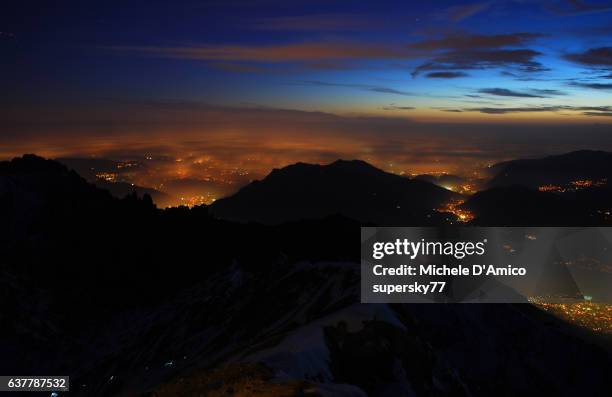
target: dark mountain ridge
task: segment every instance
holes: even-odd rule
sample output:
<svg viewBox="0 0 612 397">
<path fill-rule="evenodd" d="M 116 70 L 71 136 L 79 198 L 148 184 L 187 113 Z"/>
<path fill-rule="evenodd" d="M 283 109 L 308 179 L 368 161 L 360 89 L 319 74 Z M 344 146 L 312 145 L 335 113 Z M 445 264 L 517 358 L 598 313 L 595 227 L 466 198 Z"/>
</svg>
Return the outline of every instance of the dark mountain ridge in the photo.
<svg viewBox="0 0 612 397">
<path fill-rule="evenodd" d="M 582 150 L 563 154 L 534 159 L 519 159 L 496 164 L 490 170 L 494 176 L 488 183 L 489 187 L 520 185 L 535 188 L 546 185 L 559 185 L 564 186 L 578 180 L 595 180 L 606 179 L 612 184 L 612 153 L 592 150 Z"/>
<path fill-rule="evenodd" d="M 359 221 L 385 225 L 413 223 L 431 223 L 440 216 L 434 210 L 458 195 L 452 192 L 424 181 L 410 179 L 385 172 L 359 160 L 339 160 L 327 165 L 320 165 L 300 163 L 274 170 L 261 181 L 256 181 L 244 187 L 232 196 L 218 200 L 211 205 L 211 213 L 220 218 L 244 222 L 251 221 L 269 224 L 276 224 L 291 220 L 319 218 L 335 214 L 340 214 Z"/>
<path fill-rule="evenodd" d="M 153 188 L 140 186 L 124 181 L 108 181 L 99 177 L 100 173 L 110 173 L 118 175 L 120 177 L 136 169 L 145 168 L 141 163 L 130 163 L 130 167 L 119 167 L 120 163 L 116 161 L 106 159 L 90 158 L 57 158 L 56 161 L 75 171 L 89 182 L 102 189 L 107 190 L 114 196 L 118 198 L 123 198 L 135 192 L 139 196 L 149 195 L 158 207 L 165 207 L 177 202 L 177 199 L 168 194 Z"/>
<path fill-rule="evenodd" d="M 474 212 L 478 218 L 472 223 L 484 225 L 525 225 L 558 226 L 566 225 L 587 226 L 611 225 L 612 219 L 610 215 L 612 208 L 612 153 L 592 150 L 582 150 L 564 154 L 535 159 L 521 159 L 504 162 L 494 165 L 489 171 L 495 176 L 487 183 L 488 189 L 476 193 L 463 204 L 462 208 Z"/>
<path fill-rule="evenodd" d="M 271 226 L 232 223 L 210 217 L 207 207 L 156 209 L 148 198 L 129 196 L 120 200 L 93 186 L 63 166 L 31 155 L 0 164 L 0 209 L 13 220 L 1 230 L 0 245 L 0 374 L 65 374 L 71 376 L 71 396 L 223 395 L 229 394 L 270 395 L 283 384 L 293 391 L 275 394 L 289 397 L 306 395 L 359 397 L 396 395 L 455 396 L 527 395 L 535 390 L 541 395 L 573 396 L 577 395 L 604 396 L 612 385 L 606 373 L 612 364 L 611 352 L 594 343 L 579 330 L 528 305 L 446 305 L 360 304 L 359 299 L 359 223 L 338 216 Z M 249 372 L 227 370 L 242 362 L 262 366 L 268 383 L 254 384 Z M 232 375 L 232 380 L 204 375 L 210 372 Z"/>
<path fill-rule="evenodd" d="M 471 223 L 475 225 L 486 226 L 593 226 L 611 224 L 593 209 L 576 200 L 567 198 L 548 192 L 542 192 L 522 186 L 497 187 L 475 193 L 460 207 L 475 214 L 476 218 Z"/>
</svg>

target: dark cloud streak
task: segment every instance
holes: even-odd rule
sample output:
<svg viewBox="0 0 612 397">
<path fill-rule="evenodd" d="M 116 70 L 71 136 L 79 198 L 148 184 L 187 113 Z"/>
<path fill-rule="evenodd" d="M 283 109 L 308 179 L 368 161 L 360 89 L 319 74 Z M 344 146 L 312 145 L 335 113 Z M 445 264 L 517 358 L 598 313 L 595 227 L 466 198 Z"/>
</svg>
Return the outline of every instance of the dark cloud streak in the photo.
<svg viewBox="0 0 612 397">
<path fill-rule="evenodd" d="M 478 89 L 478 93 L 505 97 L 532 98 L 545 98 L 553 96 L 565 95 L 567 94 L 559 90 L 547 89 L 531 89 L 526 92 L 524 91 L 518 91 L 502 88 L 486 88 L 482 89 Z"/>
<path fill-rule="evenodd" d="M 296 84 L 315 86 L 328 87 L 342 87 L 359 89 L 371 92 L 375 92 L 379 93 L 399 95 L 406 96 L 412 96 L 416 94 L 387 87 L 363 84 L 341 83 L 326 82 L 320 81 L 306 80 Z"/>
<path fill-rule="evenodd" d="M 584 14 L 602 13 L 612 11 L 612 6 L 608 5 L 599 5 L 588 4 L 581 0 L 565 0 L 561 3 L 565 5 L 553 4 L 548 3 L 547 9 L 552 13 L 556 15 L 563 16 L 572 16 Z"/>
<path fill-rule="evenodd" d="M 409 48 L 417 50 L 425 50 L 429 51 L 436 50 L 464 50 L 487 49 L 493 49 L 510 46 L 525 46 L 535 39 L 543 37 L 543 34 L 538 34 L 522 32 L 517 33 L 494 35 L 484 35 L 480 34 L 474 35 L 459 34 L 451 35 L 440 38 L 426 40 L 411 44 Z"/>
<path fill-rule="evenodd" d="M 390 111 L 397 110 L 414 110 L 415 108 L 416 107 L 406 106 L 398 106 L 394 104 L 389 104 L 391 105 L 385 106 L 381 109 Z"/>
<path fill-rule="evenodd" d="M 520 92 L 502 88 L 485 88 L 478 90 L 479 93 L 497 96 L 511 97 L 530 98 L 541 98 L 544 96 Z"/>
<path fill-rule="evenodd" d="M 599 47 L 597 48 L 592 48 L 588 50 L 581 53 L 574 53 L 565 55 L 565 59 L 584 65 L 598 67 L 612 67 L 612 47 Z"/>
<path fill-rule="evenodd" d="M 470 76 L 468 74 L 461 72 L 433 72 L 426 74 L 426 76 L 424 77 L 430 78 L 449 79 L 466 77 Z"/>
<path fill-rule="evenodd" d="M 583 115 L 594 116 L 606 116 L 606 113 L 612 112 L 612 106 L 578 106 L 560 105 L 558 106 L 544 106 L 522 107 L 490 107 L 468 108 L 462 109 L 462 111 L 469 112 L 478 112 L 486 114 L 500 114 L 519 113 L 542 112 L 554 112 L 567 111 L 582 112 Z"/>
<path fill-rule="evenodd" d="M 449 8 L 445 11 L 444 16 L 455 22 L 458 22 L 468 18 L 486 10 L 490 8 L 492 2 L 478 2 L 480 3 L 475 3 L 463 5 L 455 6 Z"/>
<path fill-rule="evenodd" d="M 371 19 L 360 15 L 348 14 L 317 14 L 315 15 L 305 15 L 278 17 L 257 19 L 252 23 L 252 27 L 259 30 L 282 31 L 346 31 L 361 30 L 375 26 L 381 25 L 380 21 L 377 23 Z"/>
<path fill-rule="evenodd" d="M 577 87 L 593 89 L 598 90 L 612 90 L 612 83 L 593 83 L 577 82 L 573 82 L 569 84 L 576 87 Z"/>
<path fill-rule="evenodd" d="M 608 117 L 612 117 L 612 111 L 608 112 L 585 112 L 582 114 L 589 116 L 599 116 Z"/>
<path fill-rule="evenodd" d="M 513 67 L 523 72 L 540 72 L 549 70 L 540 63 L 535 61 L 534 58 L 542 54 L 540 52 L 530 49 L 498 49 L 500 50 L 452 51 L 444 53 L 417 67 L 413 73 L 414 77 L 424 71 L 442 71 L 465 70 L 490 69 L 504 67 Z"/>
</svg>

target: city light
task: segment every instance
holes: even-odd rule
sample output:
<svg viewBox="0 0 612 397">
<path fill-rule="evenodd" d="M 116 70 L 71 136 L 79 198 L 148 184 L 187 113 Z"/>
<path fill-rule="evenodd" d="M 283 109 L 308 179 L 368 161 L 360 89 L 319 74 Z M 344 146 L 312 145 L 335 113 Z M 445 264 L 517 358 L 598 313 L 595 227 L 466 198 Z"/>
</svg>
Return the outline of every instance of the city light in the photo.
<svg viewBox="0 0 612 397">
<path fill-rule="evenodd" d="M 596 303 L 591 301 L 592 297 L 588 296 L 588 299 L 585 295 L 585 300 L 577 302 L 557 303 L 549 303 L 542 299 L 536 298 L 529 298 L 529 301 L 537 307 L 559 318 L 574 324 L 591 330 L 599 333 L 612 334 L 612 305 L 603 303 Z"/>
<path fill-rule="evenodd" d="M 440 208 L 436 209 L 437 212 L 444 213 L 452 213 L 457 217 L 457 221 L 466 223 L 469 222 L 475 218 L 473 213 L 461 207 L 465 200 L 461 199 L 453 199 Z"/>
</svg>

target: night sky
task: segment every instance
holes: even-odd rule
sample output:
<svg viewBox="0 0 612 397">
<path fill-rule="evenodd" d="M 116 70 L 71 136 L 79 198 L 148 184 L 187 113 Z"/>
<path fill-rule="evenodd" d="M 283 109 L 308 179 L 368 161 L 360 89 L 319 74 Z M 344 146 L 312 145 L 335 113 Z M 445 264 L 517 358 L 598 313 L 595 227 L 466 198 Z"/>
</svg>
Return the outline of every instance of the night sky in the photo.
<svg viewBox="0 0 612 397">
<path fill-rule="evenodd" d="M 263 173 L 273 167 L 300 161 L 323 162 L 339 158 L 363 158 L 387 169 L 395 167 L 419 171 L 450 169 L 516 157 L 562 152 L 581 148 L 612 149 L 612 2 L 591 0 L 449 2 L 317 0 L 313 1 L 219 0 L 215 1 L 110 1 L 98 2 L 22 1 L 3 4 L 0 14 L 1 90 L 0 159 L 32 151 L 46 156 L 93 155 L 119 159 L 149 155 L 212 162 L 228 167 L 242 167 Z"/>
</svg>

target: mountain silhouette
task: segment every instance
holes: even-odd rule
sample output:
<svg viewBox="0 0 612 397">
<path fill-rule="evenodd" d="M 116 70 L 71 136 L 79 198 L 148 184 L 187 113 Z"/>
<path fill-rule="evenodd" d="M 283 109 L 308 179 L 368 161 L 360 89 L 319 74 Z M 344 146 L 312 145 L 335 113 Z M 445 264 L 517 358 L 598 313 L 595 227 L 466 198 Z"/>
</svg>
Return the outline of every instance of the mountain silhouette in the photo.
<svg viewBox="0 0 612 397">
<path fill-rule="evenodd" d="M 521 186 L 512 186 L 508 187 L 498 187 L 478 192 L 469 198 L 461 207 L 475 214 L 476 217 L 472 223 L 483 226 L 567 226 L 574 225 L 578 226 L 597 225 L 602 224 L 603 220 L 597 217 L 586 208 L 582 206 L 577 202 L 549 192 L 542 192 Z"/>
<path fill-rule="evenodd" d="M 456 175 L 450 174 L 434 175 L 428 174 L 421 174 L 414 177 L 414 179 L 429 182 L 436 185 L 444 187 L 445 186 L 457 186 L 466 183 L 466 179 L 462 177 Z"/>
<path fill-rule="evenodd" d="M 535 159 L 519 159 L 496 164 L 488 171 L 494 175 L 488 183 L 489 187 L 520 185 L 535 188 L 545 185 L 568 185 L 573 181 L 589 179 L 594 180 L 606 179 L 612 184 L 612 153 L 602 151 L 582 150 L 564 154 Z"/>
<path fill-rule="evenodd" d="M 235 223 L 211 217 L 206 206 L 157 209 L 148 197 L 129 195 L 121 200 L 94 186 L 63 165 L 31 155 L 0 163 L 0 274 L 0 374 L 59 374 L 71 376 L 71 396 L 279 395 L 382 396 L 394 395 L 453 396 L 529 395 L 534 389 L 547 396 L 599 395 L 610 388 L 610 351 L 603 341 L 527 304 L 414 305 L 410 304 L 360 304 L 360 223 L 339 215 L 273 225 Z M 361 178 L 381 175 L 381 171 L 358 162 Z"/>
<path fill-rule="evenodd" d="M 165 207 L 176 203 L 178 200 L 170 195 L 153 188 L 145 187 L 122 181 L 108 181 L 98 176 L 101 173 L 111 173 L 121 175 L 119 171 L 123 170 L 125 173 L 125 168 L 118 168 L 119 163 L 108 159 L 92 158 L 57 158 L 55 160 L 71 169 L 75 171 L 89 182 L 102 189 L 107 190 L 114 196 L 118 198 L 122 198 L 134 193 L 134 192 L 139 196 L 149 195 L 159 207 Z M 145 168 L 141 163 L 133 163 L 128 169 L 132 171 L 136 168 Z"/>
<path fill-rule="evenodd" d="M 211 205 L 211 213 L 219 218 L 245 222 L 250 221 L 268 224 L 276 224 L 292 220 L 319 218 L 335 214 L 340 214 L 362 222 L 386 225 L 430 224 L 442 216 L 433 210 L 459 195 L 428 182 L 410 179 L 385 172 L 363 161 L 355 160 L 351 161 L 339 160 L 327 165 L 320 165 L 300 163 L 274 170 L 262 180 L 253 182 L 241 189 L 231 197 L 218 200 Z"/>
</svg>

